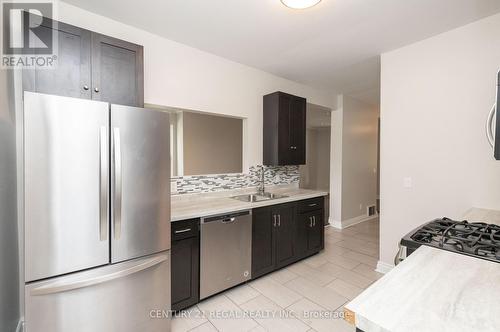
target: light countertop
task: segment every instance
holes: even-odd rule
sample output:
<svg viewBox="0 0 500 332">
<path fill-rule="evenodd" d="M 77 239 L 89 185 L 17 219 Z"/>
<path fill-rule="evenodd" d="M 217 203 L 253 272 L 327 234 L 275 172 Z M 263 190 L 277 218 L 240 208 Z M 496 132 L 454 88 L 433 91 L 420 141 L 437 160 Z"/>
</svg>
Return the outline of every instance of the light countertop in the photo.
<svg viewBox="0 0 500 332">
<path fill-rule="evenodd" d="M 285 187 L 277 187 L 266 189 L 266 191 L 288 196 L 289 197 L 252 203 L 239 201 L 231 198 L 233 196 L 249 193 L 255 193 L 256 189 L 252 188 L 235 191 L 227 191 L 216 193 L 178 195 L 172 196 L 171 205 L 171 221 L 175 221 L 234 212 L 290 202 L 329 195 L 327 192 L 304 189 L 301 189 L 296 186 L 287 186 Z"/>
<path fill-rule="evenodd" d="M 492 332 L 500 331 L 500 264 L 464 255 L 425 246 L 422 246 L 406 259 L 347 305 L 347 309 L 355 313 L 356 326 L 365 332 L 382 331 L 449 332 L 472 331 Z"/>
</svg>

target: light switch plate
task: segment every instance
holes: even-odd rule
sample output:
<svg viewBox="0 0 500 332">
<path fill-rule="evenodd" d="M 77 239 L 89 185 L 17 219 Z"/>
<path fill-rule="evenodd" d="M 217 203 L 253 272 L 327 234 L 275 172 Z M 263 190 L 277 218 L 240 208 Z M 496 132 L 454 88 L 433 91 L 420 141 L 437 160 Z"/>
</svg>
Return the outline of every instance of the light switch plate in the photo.
<svg viewBox="0 0 500 332">
<path fill-rule="evenodd" d="M 413 186 L 412 178 L 410 177 L 405 177 L 403 180 L 403 184 L 404 188 L 412 188 Z"/>
</svg>

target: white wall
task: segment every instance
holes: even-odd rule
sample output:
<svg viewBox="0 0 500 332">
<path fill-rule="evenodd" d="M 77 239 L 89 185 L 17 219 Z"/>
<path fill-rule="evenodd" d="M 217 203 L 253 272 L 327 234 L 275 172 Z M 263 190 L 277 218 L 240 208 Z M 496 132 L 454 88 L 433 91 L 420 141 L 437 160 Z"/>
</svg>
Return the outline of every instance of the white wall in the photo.
<svg viewBox="0 0 500 332">
<path fill-rule="evenodd" d="M 330 163 L 331 127 L 316 129 L 317 144 L 316 147 L 317 151 L 316 160 L 314 164 L 315 174 L 315 187 L 321 190 L 329 191 L 330 183 Z"/>
<path fill-rule="evenodd" d="M 485 120 L 494 101 L 497 72 L 500 68 L 500 15 L 496 15 L 412 45 L 382 55 L 381 84 L 381 237 L 380 260 L 391 265 L 397 250 L 397 244 L 401 237 L 416 227 L 435 218 L 443 217 L 460 218 L 464 212 L 472 206 L 496 209 L 500 209 L 500 162 L 493 160 L 493 153 L 486 140 L 484 132 Z M 404 188 L 403 182 L 404 177 L 413 177 L 413 188 Z"/>
<path fill-rule="evenodd" d="M 306 165 L 300 166 L 300 188 L 320 190 L 329 192 L 330 186 L 330 161 L 331 127 L 323 127 L 321 128 L 308 128 L 306 132 L 306 139 L 307 143 L 306 148 Z"/>
<path fill-rule="evenodd" d="M 334 94 L 305 86 L 264 72 L 187 46 L 83 10 L 65 3 L 59 3 L 59 20 L 71 24 L 139 44 L 144 45 L 145 79 L 145 102 L 149 104 L 169 106 L 181 108 L 229 115 L 247 118 L 245 132 L 244 168 L 262 163 L 262 99 L 263 95 L 280 90 L 307 98 L 309 102 L 331 108 L 335 103 Z"/>
<path fill-rule="evenodd" d="M 366 220 L 367 207 L 376 203 L 377 195 L 377 156 L 378 108 L 345 95 L 339 97 L 337 110 L 333 112 L 332 155 L 333 168 L 331 168 L 332 188 L 332 200 L 331 204 L 332 214 L 330 223 L 339 228 L 343 228 L 360 221 Z"/>
</svg>

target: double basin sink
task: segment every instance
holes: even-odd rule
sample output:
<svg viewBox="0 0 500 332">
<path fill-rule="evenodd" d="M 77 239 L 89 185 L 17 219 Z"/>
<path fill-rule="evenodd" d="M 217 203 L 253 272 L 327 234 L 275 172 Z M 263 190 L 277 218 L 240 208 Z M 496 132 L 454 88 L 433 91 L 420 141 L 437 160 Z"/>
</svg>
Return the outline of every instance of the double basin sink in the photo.
<svg viewBox="0 0 500 332">
<path fill-rule="evenodd" d="M 261 193 L 263 194 L 258 193 L 248 194 L 235 196 L 231 197 L 231 198 L 244 202 L 256 202 L 272 200 L 276 199 L 285 198 L 289 196 L 279 194 L 275 194 L 267 192 Z"/>
</svg>

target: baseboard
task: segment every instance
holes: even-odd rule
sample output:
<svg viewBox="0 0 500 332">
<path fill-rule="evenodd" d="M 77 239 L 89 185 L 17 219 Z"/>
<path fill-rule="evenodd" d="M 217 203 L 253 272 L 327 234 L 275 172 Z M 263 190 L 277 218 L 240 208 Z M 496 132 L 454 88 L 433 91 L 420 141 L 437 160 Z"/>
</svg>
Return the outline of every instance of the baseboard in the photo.
<svg viewBox="0 0 500 332">
<path fill-rule="evenodd" d="M 329 224 L 333 227 L 337 229 L 342 229 L 342 225 L 340 221 L 334 220 L 331 216 L 329 219 Z"/>
<path fill-rule="evenodd" d="M 339 229 L 344 229 L 355 225 L 363 222 L 372 220 L 378 218 L 378 215 L 369 216 L 363 215 L 360 216 L 342 221 L 335 220 L 331 218 L 329 218 L 329 222 L 332 226 L 333 227 Z"/>
<path fill-rule="evenodd" d="M 392 264 L 390 264 L 380 261 L 377 262 L 377 266 L 375 270 L 375 271 L 380 273 L 385 274 L 392 270 L 395 266 Z"/>
</svg>

